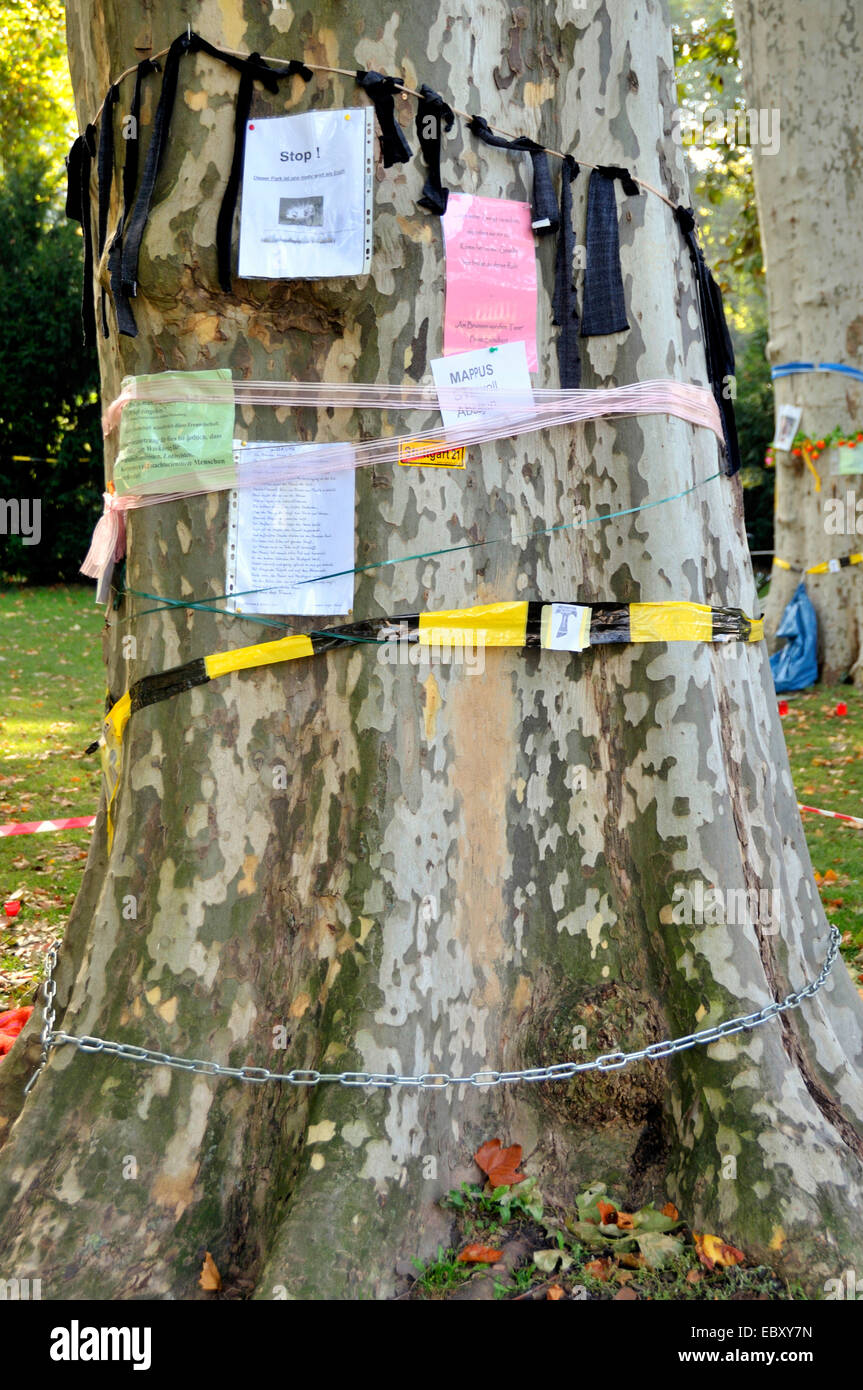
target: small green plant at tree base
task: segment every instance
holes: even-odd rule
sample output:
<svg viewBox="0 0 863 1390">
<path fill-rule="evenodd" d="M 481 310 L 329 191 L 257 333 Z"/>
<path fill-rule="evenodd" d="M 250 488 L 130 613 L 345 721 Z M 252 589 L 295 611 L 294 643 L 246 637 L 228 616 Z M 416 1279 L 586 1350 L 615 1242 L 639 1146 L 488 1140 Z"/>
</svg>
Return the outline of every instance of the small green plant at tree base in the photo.
<svg viewBox="0 0 863 1390">
<path fill-rule="evenodd" d="M 451 1248 L 445 1251 L 439 1244 L 436 1258 L 427 1264 L 415 1258 L 411 1261 L 419 1273 L 416 1282 L 416 1289 L 430 1297 L 442 1297 L 454 1290 L 468 1279 L 474 1271 L 476 1266 L 458 1262 L 457 1252 Z"/>
<path fill-rule="evenodd" d="M 528 1178 L 523 1182 L 511 1187 L 503 1186 L 493 1189 L 463 1182 L 459 1189 L 451 1189 L 441 1201 L 442 1206 L 452 1208 L 474 1217 L 483 1225 L 505 1225 L 518 1218 L 523 1218 L 539 1223 L 543 1220 L 544 1209 L 543 1200 L 538 1190 L 536 1178 Z"/>
<path fill-rule="evenodd" d="M 536 1280 L 541 1277 L 536 1267 L 532 1262 L 519 1267 L 511 1274 L 509 1283 L 505 1283 L 498 1279 L 495 1280 L 494 1289 L 494 1297 L 496 1301 L 529 1292 Z"/>
</svg>

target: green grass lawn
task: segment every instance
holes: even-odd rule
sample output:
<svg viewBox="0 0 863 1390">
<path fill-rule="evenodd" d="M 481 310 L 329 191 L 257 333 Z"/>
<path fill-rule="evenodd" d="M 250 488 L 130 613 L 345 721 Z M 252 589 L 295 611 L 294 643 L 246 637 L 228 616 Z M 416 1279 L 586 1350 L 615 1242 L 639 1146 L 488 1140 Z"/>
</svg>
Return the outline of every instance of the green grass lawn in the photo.
<svg viewBox="0 0 863 1390">
<path fill-rule="evenodd" d="M 4 638 L 0 666 L 0 823 L 69 817 L 95 813 L 101 788 L 98 759 L 82 752 L 98 734 L 105 701 L 100 637 L 105 612 L 94 602 L 92 587 L 65 588 L 0 590 L 0 631 Z M 0 1009 L 29 1001 L 39 977 L 43 950 L 64 925 L 80 882 L 91 831 L 76 831 L 0 838 L 0 904 L 21 891 L 19 916 L 7 921 L 0 909 Z M 863 817 L 863 693 L 847 686 L 831 690 L 821 689 L 791 698 L 784 726 L 798 800 Z M 816 815 L 803 815 L 807 838 L 827 914 L 843 932 L 843 951 L 858 978 L 863 977 L 863 831 Z M 847 703 L 847 717 L 834 715 L 838 701 Z"/>
<path fill-rule="evenodd" d="M 798 802 L 863 817 L 863 693 L 850 686 L 822 688 L 787 698 L 788 714 L 782 719 Z M 805 812 L 802 817 L 817 882 L 828 918 L 843 932 L 843 951 L 860 984 L 863 977 L 863 829 Z M 835 714 L 839 702 L 847 704 L 847 716 Z"/>
<path fill-rule="evenodd" d="M 105 611 L 94 602 L 94 587 L 20 588 L 6 586 L 0 592 L 0 823 L 66 818 L 94 814 L 98 805 L 101 775 L 97 757 L 84 757 L 84 750 L 98 735 L 105 702 L 100 636 Z M 41 970 L 44 948 L 62 929 L 79 886 L 92 831 L 87 830 L 0 837 L 0 1009 L 31 1001 Z M 19 915 L 8 920 L 1 905 L 21 890 Z"/>
</svg>

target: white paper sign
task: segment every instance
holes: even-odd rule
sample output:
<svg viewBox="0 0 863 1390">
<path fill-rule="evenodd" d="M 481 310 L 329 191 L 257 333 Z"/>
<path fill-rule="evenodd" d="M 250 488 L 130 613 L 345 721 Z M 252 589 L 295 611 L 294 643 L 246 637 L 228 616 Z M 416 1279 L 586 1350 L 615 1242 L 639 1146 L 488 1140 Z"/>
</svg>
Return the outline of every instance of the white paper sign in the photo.
<svg viewBox="0 0 863 1390">
<path fill-rule="evenodd" d="M 318 583 L 303 583 L 321 576 L 354 569 L 354 469 L 324 476 L 238 489 L 230 494 L 226 587 L 229 609 L 238 613 L 311 616 L 348 614 L 353 606 L 354 579 L 353 572 Z M 320 445 L 266 445 L 286 455 L 311 456 Z M 242 449 L 237 450 L 239 481 L 243 475 Z"/>
<path fill-rule="evenodd" d="M 777 418 L 775 436 L 771 447 L 783 452 L 787 452 L 791 449 L 795 435 L 798 431 L 802 414 L 802 408 L 791 405 L 784 405 L 779 408 Z"/>
<path fill-rule="evenodd" d="M 579 652 L 590 646 L 591 608 L 586 606 L 558 603 L 543 606 L 541 613 L 541 646 L 546 649 Z"/>
<path fill-rule="evenodd" d="M 369 106 L 345 110 L 315 111 L 293 116 L 258 119 L 247 122 L 243 170 L 238 274 L 241 278 L 306 279 L 367 274 L 372 251 L 373 108 Z"/>
<path fill-rule="evenodd" d="M 448 429 L 491 414 L 522 409 L 533 400 L 525 342 L 513 342 L 433 359 L 430 366 L 438 393 L 443 389 L 453 390 L 461 386 L 474 390 L 486 390 L 494 395 L 489 410 L 441 405 L 441 412 L 444 425 Z"/>
</svg>

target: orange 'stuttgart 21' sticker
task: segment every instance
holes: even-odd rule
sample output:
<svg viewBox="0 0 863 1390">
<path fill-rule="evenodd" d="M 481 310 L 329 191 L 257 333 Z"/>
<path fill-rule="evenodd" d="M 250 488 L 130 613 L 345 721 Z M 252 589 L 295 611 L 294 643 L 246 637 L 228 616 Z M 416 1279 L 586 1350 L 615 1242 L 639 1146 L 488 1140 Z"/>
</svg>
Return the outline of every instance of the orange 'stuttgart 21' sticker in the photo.
<svg viewBox="0 0 863 1390">
<path fill-rule="evenodd" d="M 464 447 L 434 451 L 434 446 L 444 441 L 432 439 L 420 441 L 405 440 L 399 447 L 399 464 L 403 466 L 425 466 L 464 469 L 466 451 Z"/>
</svg>

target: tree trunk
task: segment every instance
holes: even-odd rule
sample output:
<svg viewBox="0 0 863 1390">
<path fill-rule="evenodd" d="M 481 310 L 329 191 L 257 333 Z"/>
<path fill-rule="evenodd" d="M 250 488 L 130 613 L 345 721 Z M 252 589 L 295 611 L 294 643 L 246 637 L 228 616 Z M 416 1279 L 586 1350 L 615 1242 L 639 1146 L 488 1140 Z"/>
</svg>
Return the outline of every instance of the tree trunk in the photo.
<svg viewBox="0 0 863 1390">
<path fill-rule="evenodd" d="M 236 1065 L 411 1072 L 518 1068 L 630 1048 L 756 1009 L 817 975 L 827 934 L 800 825 L 763 644 L 725 649 L 676 643 L 565 654 L 490 650 L 481 678 L 458 666 L 382 666 L 371 648 L 231 676 L 136 714 L 129 724 L 113 849 L 100 823 L 59 968 L 60 1027 Z M 394 1266 L 448 1239 L 439 1197 L 475 1172 L 470 1155 L 490 1136 L 520 1142 L 546 1196 L 566 1202 L 596 1177 L 636 1200 L 667 1192 L 691 1221 L 816 1282 L 861 1258 L 860 1001 L 841 962 L 826 988 L 792 1016 L 673 1059 L 541 1086 L 382 1091 L 242 1085 L 58 1049 L 30 1096 L 0 1155 L 0 1236 L 10 1269 L 42 1276 L 43 1297 L 193 1297 L 205 1247 L 238 1297 L 388 1297 L 400 1286 Z M 377 173 L 373 273 L 355 282 L 236 283 L 230 296 L 217 293 L 214 228 L 228 161 L 236 74 L 205 58 L 184 60 L 168 157 L 144 240 L 136 308 L 140 336 L 102 344 L 103 395 L 112 399 L 123 373 L 230 366 L 237 376 L 391 382 L 422 380 L 442 346 L 443 264 L 439 223 L 414 205 L 424 178 L 419 162 Z M 205 37 L 229 47 L 403 74 L 499 125 L 600 163 L 627 164 L 678 201 L 687 201 L 681 154 L 671 137 L 675 89 L 667 18 L 654 0 L 569 7 L 448 4 L 394 16 L 376 0 L 350 12 L 328 0 L 311 16 L 232 3 L 209 7 Z M 466 474 L 383 468 L 358 474 L 357 563 L 550 524 L 671 495 L 718 469 L 716 438 L 671 417 L 643 417 L 544 432 L 477 448 Z M 723 478 L 676 502 L 605 526 L 366 572 L 356 583 L 357 616 L 520 598 L 692 600 L 757 610 L 737 483 Z M 584 341 L 585 386 L 667 377 L 706 382 L 690 264 L 668 206 L 652 194 L 621 200 L 621 238 L 630 332 Z M 224 494 L 140 510 L 131 517 L 127 583 L 133 589 L 199 596 L 222 593 L 227 506 Z M 199 611 L 143 617 L 132 599 L 108 619 L 110 688 L 206 652 L 259 640 L 262 633 Z M 69 4 L 71 66 L 82 122 L 131 55 L 146 14 L 136 3 Z M 670 919 L 674 887 L 699 881 L 729 890 L 774 889 L 781 900 L 781 935 L 757 925 L 677 925 Z M 446 143 L 445 181 L 466 192 L 524 198 L 523 161 L 476 145 L 461 124 Z M 540 384 L 556 384 L 549 302 L 555 247 L 540 241 Z M 320 107 L 364 102 L 351 79 L 321 76 L 309 96 Z M 165 4 L 151 40 L 160 49 L 186 24 L 186 10 Z M 320 416 L 313 439 L 356 435 L 357 423 Z M 4 1066 L 3 1113 L 10 1119 L 19 1101 Z M 249 427 L 271 437 L 272 413 L 260 408 Z M 122 662 L 121 636 L 137 635 L 137 660 Z M 576 186 L 576 228 L 584 227 L 585 176 Z M 272 1051 L 277 1026 L 287 1027 L 287 1051 Z M 258 115 L 283 108 L 258 94 Z"/>
<path fill-rule="evenodd" d="M 857 231 L 863 217 L 863 174 L 859 161 L 859 11 L 844 0 L 829 0 L 817 5 L 798 0 L 736 0 L 735 11 L 748 107 L 780 113 L 780 138 L 777 151 L 753 144 L 755 187 L 767 276 L 769 319 L 768 359 L 772 365 L 795 361 L 830 362 L 863 368 L 863 247 Z M 832 447 L 813 462 L 821 481 L 820 493 L 803 459 L 776 453 L 775 553 L 799 569 L 862 549 L 857 530 L 833 527 L 829 502 L 839 498 L 843 518 L 847 515 L 846 494 L 856 492 L 850 511 L 863 493 L 859 478 L 834 473 L 847 449 Z M 863 683 L 860 661 L 863 603 L 860 570 L 852 568 L 805 579 L 818 616 L 820 672 L 825 683 L 838 683 L 851 672 L 857 684 Z M 863 383 L 837 373 L 809 373 L 775 380 L 775 405 L 802 405 L 801 430 L 815 441 L 839 427 L 845 435 L 863 429 Z M 774 566 L 766 614 L 767 632 L 773 631 L 801 576 Z M 854 454 L 863 470 L 863 453 Z"/>
</svg>

